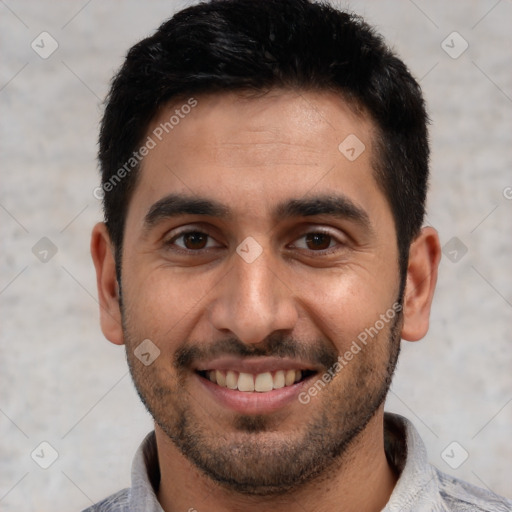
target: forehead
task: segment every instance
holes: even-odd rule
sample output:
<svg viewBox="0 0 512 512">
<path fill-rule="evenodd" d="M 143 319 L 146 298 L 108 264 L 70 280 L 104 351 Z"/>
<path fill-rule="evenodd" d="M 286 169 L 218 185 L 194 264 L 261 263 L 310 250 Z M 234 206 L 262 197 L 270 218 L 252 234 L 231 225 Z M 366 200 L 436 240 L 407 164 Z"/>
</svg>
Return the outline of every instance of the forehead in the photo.
<svg viewBox="0 0 512 512">
<path fill-rule="evenodd" d="M 337 191 L 350 196 L 358 203 L 372 203 L 380 193 L 373 177 L 372 165 L 373 143 L 373 126 L 371 121 L 347 105 L 340 95 L 324 92 L 276 90 L 258 97 L 230 93 L 203 95 L 183 99 L 161 109 L 148 128 L 145 140 L 152 139 L 151 148 L 142 163 L 138 182 L 128 213 L 129 218 L 142 219 L 152 204 L 170 193 L 196 194 L 203 197 L 208 196 L 229 204 L 237 214 L 251 216 L 287 199 L 300 198 L 310 193 L 315 194 Z"/>
<path fill-rule="evenodd" d="M 355 129 L 366 139 L 371 129 L 371 123 L 347 104 L 339 95 L 327 92 L 313 92 L 289 90 L 273 90 L 263 96 L 236 93 L 212 94 L 191 99 L 185 99 L 161 110 L 149 126 L 148 134 L 161 134 L 164 143 L 178 145 L 184 150 L 193 149 L 186 157 L 189 162 L 202 159 L 205 154 L 227 166 L 267 166 L 289 162 L 293 165 L 305 165 L 318 164 L 318 152 L 324 152 L 326 147 L 337 150 L 340 135 Z M 198 104 L 189 112 L 187 105 L 193 101 Z M 176 125 L 168 127 L 170 118 Z M 175 116 L 168 114 L 181 114 L 180 119 Z M 181 150 L 177 157 L 183 156 Z M 309 154 L 312 159 L 305 159 Z"/>
</svg>

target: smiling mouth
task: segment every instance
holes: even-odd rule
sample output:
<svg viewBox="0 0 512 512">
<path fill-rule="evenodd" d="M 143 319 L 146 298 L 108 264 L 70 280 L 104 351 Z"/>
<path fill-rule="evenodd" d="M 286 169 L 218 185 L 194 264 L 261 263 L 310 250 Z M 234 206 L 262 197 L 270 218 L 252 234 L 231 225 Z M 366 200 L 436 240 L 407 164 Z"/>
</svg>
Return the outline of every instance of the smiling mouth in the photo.
<svg viewBox="0 0 512 512">
<path fill-rule="evenodd" d="M 254 374 L 229 370 L 210 370 L 196 371 L 197 374 L 204 378 L 221 387 L 247 393 L 263 393 L 283 388 L 292 386 L 304 380 L 318 372 L 306 369 L 302 370 L 288 369 Z"/>
</svg>

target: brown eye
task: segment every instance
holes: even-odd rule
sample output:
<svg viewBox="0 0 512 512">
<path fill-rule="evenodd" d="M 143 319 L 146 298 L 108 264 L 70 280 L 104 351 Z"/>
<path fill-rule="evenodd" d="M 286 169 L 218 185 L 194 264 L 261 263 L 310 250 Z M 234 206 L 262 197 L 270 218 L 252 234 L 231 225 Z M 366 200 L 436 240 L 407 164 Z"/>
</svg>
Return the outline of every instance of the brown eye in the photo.
<svg viewBox="0 0 512 512">
<path fill-rule="evenodd" d="M 199 251 L 214 248 L 219 246 L 215 239 L 206 233 L 199 231 L 190 230 L 181 232 L 165 243 L 166 246 L 171 248 L 174 246 L 187 251 Z"/>
<path fill-rule="evenodd" d="M 193 250 L 199 250 L 205 248 L 208 242 L 208 235 L 204 233 L 198 232 L 190 232 L 182 235 L 183 244 L 186 249 Z"/>
<path fill-rule="evenodd" d="M 325 250 L 331 246 L 332 238 L 330 235 L 323 233 L 310 233 L 305 236 L 305 242 L 308 249 L 313 250 Z"/>
</svg>

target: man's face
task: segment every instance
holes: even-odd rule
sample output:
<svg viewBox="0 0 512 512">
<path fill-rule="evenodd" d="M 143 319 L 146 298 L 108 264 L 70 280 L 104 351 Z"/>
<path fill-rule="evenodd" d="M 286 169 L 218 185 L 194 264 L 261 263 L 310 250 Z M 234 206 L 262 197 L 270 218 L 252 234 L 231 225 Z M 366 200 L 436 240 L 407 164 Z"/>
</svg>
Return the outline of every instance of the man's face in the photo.
<svg viewBox="0 0 512 512">
<path fill-rule="evenodd" d="M 157 144 L 145 158 L 127 216 L 122 257 L 123 327 L 128 359 L 136 388 L 159 426 L 190 461 L 219 483 L 241 492 L 256 494 L 281 493 L 315 476 L 334 462 L 382 405 L 398 355 L 400 315 L 388 315 L 399 296 L 398 254 L 392 213 L 372 174 L 371 157 L 374 152 L 371 121 L 354 114 L 337 96 L 326 93 L 276 91 L 263 97 L 246 99 L 234 94 L 197 96 L 198 104 L 159 140 L 152 132 L 171 117 L 180 104 L 162 110 L 147 131 Z M 160 355 L 147 367 L 133 352 L 146 338 L 159 348 Z M 311 394 L 308 390 L 330 369 L 335 376 Z M 355 339 L 361 350 L 347 357 Z M 362 146 L 354 144 L 356 135 L 366 149 L 355 159 Z M 360 341 L 367 332 L 366 345 Z"/>
</svg>

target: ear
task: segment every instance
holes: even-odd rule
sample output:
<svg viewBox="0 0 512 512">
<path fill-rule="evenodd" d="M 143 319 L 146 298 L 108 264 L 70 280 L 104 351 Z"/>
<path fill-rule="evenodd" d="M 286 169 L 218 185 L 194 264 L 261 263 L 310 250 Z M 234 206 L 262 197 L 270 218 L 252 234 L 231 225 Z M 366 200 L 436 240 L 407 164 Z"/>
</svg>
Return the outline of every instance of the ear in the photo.
<svg viewBox="0 0 512 512">
<path fill-rule="evenodd" d="M 121 345 L 124 343 L 121 319 L 118 285 L 116 277 L 115 260 L 112 244 L 105 223 L 97 223 L 93 229 L 91 239 L 91 253 L 96 271 L 98 295 L 100 306 L 100 321 L 102 332 L 108 340 L 115 344 Z"/>
<path fill-rule="evenodd" d="M 410 248 L 403 308 L 404 313 L 401 337 L 409 341 L 417 341 L 424 337 L 428 330 L 431 305 L 437 280 L 438 268 L 441 257 L 441 249 L 437 231 L 431 227 L 424 227 L 413 242 Z"/>
</svg>

